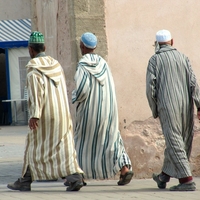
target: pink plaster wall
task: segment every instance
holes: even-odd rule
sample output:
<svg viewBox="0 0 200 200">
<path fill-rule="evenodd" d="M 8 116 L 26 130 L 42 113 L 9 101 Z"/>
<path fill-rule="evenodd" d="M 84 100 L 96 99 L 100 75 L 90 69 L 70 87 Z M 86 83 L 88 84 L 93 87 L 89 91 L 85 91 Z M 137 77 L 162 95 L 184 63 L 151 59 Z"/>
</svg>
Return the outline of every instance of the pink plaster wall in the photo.
<svg viewBox="0 0 200 200">
<path fill-rule="evenodd" d="M 122 128 L 129 125 L 132 121 L 139 120 L 144 120 L 150 117 L 151 114 L 146 97 L 145 89 L 146 85 L 146 69 L 149 58 L 154 54 L 154 47 L 152 46 L 155 40 L 155 33 L 161 29 L 169 29 L 174 39 L 174 47 L 189 57 L 190 60 L 199 83 L 200 83 L 200 58 L 199 54 L 200 38 L 200 1 L 192 0 L 170 0 L 166 1 L 160 0 L 105 0 L 106 20 L 106 27 L 108 46 L 108 62 L 111 68 L 115 81 L 119 112 L 120 127 Z"/>
</svg>

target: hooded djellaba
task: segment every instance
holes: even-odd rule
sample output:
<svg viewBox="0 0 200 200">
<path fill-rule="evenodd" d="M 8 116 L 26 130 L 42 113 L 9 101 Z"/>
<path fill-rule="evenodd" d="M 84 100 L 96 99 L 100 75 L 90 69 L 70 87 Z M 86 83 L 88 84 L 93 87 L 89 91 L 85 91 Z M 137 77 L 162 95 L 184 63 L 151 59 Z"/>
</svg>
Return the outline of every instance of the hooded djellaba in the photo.
<svg viewBox="0 0 200 200">
<path fill-rule="evenodd" d="M 82 173 L 82 171 L 79 167 L 76 160 L 76 153 L 74 149 L 73 136 L 73 130 L 72 121 L 69 109 L 67 91 L 65 77 L 63 70 L 59 62 L 50 56 L 46 56 L 44 51 L 36 55 L 36 57 L 30 60 L 26 67 L 28 72 L 27 77 L 27 86 L 29 93 L 29 104 L 30 118 L 34 117 L 39 119 L 38 124 L 38 128 L 29 132 L 25 157 L 27 157 L 26 161 L 24 165 L 24 170 L 28 164 L 32 172 L 32 177 L 34 180 L 53 179 L 60 177 L 64 177 L 68 174 L 72 174 L 77 172 Z M 32 43 L 31 38 L 34 43 L 43 42 L 43 39 L 36 41 L 30 37 L 29 44 Z"/>
<path fill-rule="evenodd" d="M 27 82 L 28 98 L 29 116 L 30 114 L 29 125 L 30 129 L 26 141 L 26 145 L 24 157 L 24 163 L 22 173 L 22 178 L 17 181 L 13 184 L 8 184 L 8 188 L 16 190 L 30 190 L 30 184 L 35 180 L 53 180 L 70 175 L 72 178 L 70 181 L 71 185 L 66 189 L 69 191 L 78 191 L 83 186 L 82 181 L 82 171 L 78 164 L 76 154 L 73 137 L 73 130 L 72 121 L 69 109 L 67 91 L 65 77 L 63 70 L 59 62 L 53 58 L 45 55 L 44 37 L 41 33 L 36 31 L 31 34 L 29 41 L 29 53 L 32 59 L 28 63 L 26 66 L 27 70 Z M 27 174 L 29 179 L 31 180 L 27 180 Z"/>
<path fill-rule="evenodd" d="M 81 36 L 80 45 L 82 56 L 78 64 L 76 72 L 74 77 L 76 86 L 72 93 L 72 103 L 76 103 L 76 123 L 74 136 L 75 142 L 75 146 L 77 153 L 78 161 L 81 167 L 84 171 L 84 177 L 87 179 L 107 179 L 115 176 L 120 170 L 120 180 L 118 181 L 118 185 L 124 185 L 129 183 L 133 175 L 130 159 L 126 152 L 120 132 L 118 128 L 118 112 L 114 81 L 109 67 L 106 61 L 100 56 L 93 52 L 97 44 L 97 38 L 93 33 L 87 32 Z"/>
</svg>

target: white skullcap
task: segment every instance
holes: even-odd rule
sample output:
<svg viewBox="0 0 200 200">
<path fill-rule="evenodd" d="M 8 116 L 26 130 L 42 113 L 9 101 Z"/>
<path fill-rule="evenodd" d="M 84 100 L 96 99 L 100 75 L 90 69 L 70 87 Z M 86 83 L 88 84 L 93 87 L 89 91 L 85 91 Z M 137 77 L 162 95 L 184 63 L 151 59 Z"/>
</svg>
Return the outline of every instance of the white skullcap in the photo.
<svg viewBox="0 0 200 200">
<path fill-rule="evenodd" d="M 161 30 L 157 32 L 156 35 L 156 41 L 159 42 L 166 42 L 171 40 L 172 39 L 171 34 L 168 30 Z"/>
</svg>

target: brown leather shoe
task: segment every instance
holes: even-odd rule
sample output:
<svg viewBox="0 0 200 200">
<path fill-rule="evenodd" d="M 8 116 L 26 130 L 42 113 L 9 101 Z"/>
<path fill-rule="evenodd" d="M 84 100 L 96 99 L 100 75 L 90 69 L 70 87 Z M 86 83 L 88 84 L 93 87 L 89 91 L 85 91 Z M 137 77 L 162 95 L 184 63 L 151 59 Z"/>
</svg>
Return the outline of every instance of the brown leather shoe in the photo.
<svg viewBox="0 0 200 200">
<path fill-rule="evenodd" d="M 18 180 L 13 183 L 9 183 L 7 186 L 9 189 L 23 191 L 31 191 L 31 186 L 30 186 L 32 182 L 33 181 L 27 181 L 27 180 L 23 178 L 19 178 Z"/>
</svg>

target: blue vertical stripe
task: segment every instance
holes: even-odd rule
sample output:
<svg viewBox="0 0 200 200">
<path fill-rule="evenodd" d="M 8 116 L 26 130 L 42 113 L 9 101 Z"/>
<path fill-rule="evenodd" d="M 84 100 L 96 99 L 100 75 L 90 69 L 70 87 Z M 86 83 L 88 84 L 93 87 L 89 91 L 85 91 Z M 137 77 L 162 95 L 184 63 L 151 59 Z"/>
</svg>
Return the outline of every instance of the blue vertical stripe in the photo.
<svg viewBox="0 0 200 200">
<path fill-rule="evenodd" d="M 98 93 L 98 97 L 97 101 L 98 101 L 97 103 L 98 107 L 96 115 L 96 123 L 94 133 L 92 145 L 91 160 L 91 167 L 94 180 L 95 178 L 96 180 L 96 172 L 94 163 L 95 163 L 96 154 L 96 150 L 98 138 L 100 126 L 101 113 L 102 103 L 102 86 L 99 86 L 101 85 L 97 83 Z"/>
</svg>

